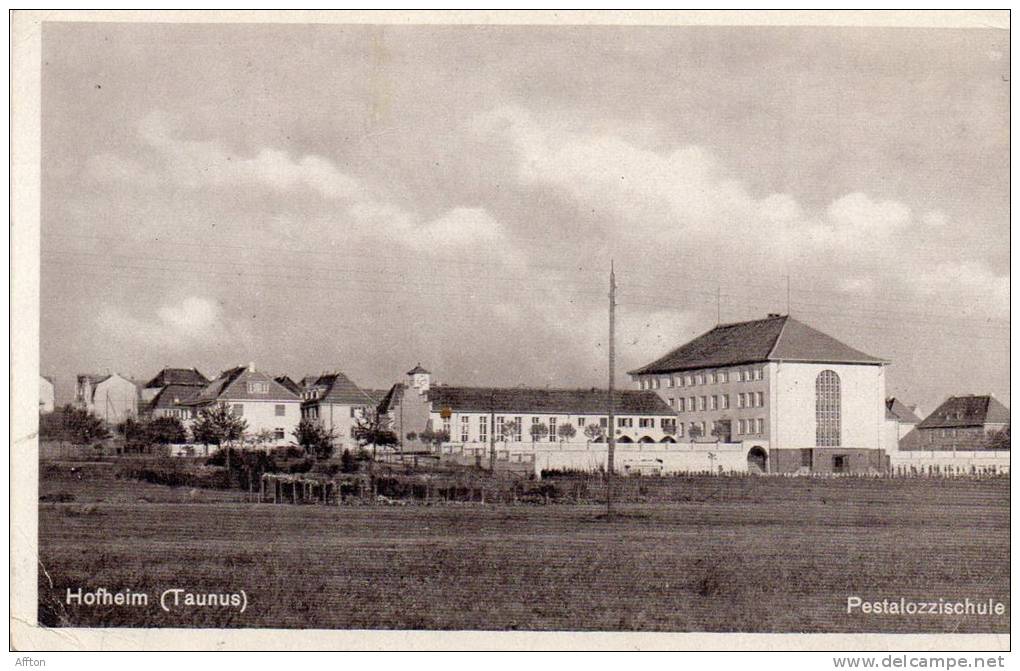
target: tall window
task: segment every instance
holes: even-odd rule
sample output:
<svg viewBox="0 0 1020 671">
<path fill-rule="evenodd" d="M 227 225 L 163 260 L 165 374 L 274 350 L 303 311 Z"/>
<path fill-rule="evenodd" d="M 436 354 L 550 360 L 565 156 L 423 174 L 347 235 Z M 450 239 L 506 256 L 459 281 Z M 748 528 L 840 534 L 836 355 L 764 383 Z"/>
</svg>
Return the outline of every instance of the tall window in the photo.
<svg viewBox="0 0 1020 671">
<path fill-rule="evenodd" d="M 479 441 L 483 443 L 488 442 L 488 417 L 484 416 L 479 416 Z"/>
<path fill-rule="evenodd" d="M 469 438 L 469 426 L 470 418 L 467 416 L 461 416 L 461 442 L 468 442 Z"/>
<path fill-rule="evenodd" d="M 838 376 L 833 370 L 824 370 L 816 377 L 816 445 L 821 446 L 840 446 L 840 426 L 841 412 L 840 381 Z"/>
<path fill-rule="evenodd" d="M 549 431 L 548 438 L 549 442 L 556 442 L 557 438 L 557 417 L 550 417 L 548 427 Z"/>
</svg>

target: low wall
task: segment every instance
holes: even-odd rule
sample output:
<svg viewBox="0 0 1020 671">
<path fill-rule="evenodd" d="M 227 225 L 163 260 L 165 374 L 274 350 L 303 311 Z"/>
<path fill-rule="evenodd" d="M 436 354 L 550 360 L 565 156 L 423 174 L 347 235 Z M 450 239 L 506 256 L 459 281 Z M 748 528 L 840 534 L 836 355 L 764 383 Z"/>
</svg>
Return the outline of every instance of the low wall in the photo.
<svg viewBox="0 0 1020 671">
<path fill-rule="evenodd" d="M 661 475 L 710 472 L 748 472 L 747 454 L 750 448 L 739 443 L 681 443 L 671 444 L 649 443 L 623 443 L 616 446 L 614 458 L 616 473 L 623 474 Z M 532 464 L 536 475 L 545 470 L 597 472 L 607 469 L 608 447 L 603 443 L 587 443 L 565 442 L 556 444 L 530 443 L 498 443 L 496 447 L 497 463 Z M 483 466 L 488 466 L 489 448 L 479 444 L 446 443 L 440 447 L 441 460 L 469 465 L 474 464 L 479 456 Z"/>
<path fill-rule="evenodd" d="M 1010 450 L 948 451 L 937 450 L 932 451 L 909 450 L 889 453 L 890 470 L 896 474 L 959 474 L 1010 473 Z"/>
</svg>

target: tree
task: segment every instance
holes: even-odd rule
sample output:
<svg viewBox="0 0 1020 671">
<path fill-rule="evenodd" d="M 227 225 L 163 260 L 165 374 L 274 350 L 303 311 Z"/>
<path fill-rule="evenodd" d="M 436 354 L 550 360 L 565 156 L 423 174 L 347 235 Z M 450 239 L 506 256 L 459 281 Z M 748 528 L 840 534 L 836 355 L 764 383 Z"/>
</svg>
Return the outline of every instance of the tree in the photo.
<svg viewBox="0 0 1020 671">
<path fill-rule="evenodd" d="M 514 420 L 504 422 L 500 437 L 503 441 L 508 442 L 516 436 L 519 430 L 518 422 Z"/>
<path fill-rule="evenodd" d="M 84 409 L 69 405 L 64 407 L 62 414 L 63 427 L 68 440 L 77 445 L 88 445 L 109 437 L 109 432 L 104 423 L 99 417 Z"/>
<path fill-rule="evenodd" d="M 604 432 L 602 427 L 597 424 L 592 423 L 587 425 L 584 430 L 584 433 L 588 440 L 588 442 L 600 442 L 604 437 Z"/>
<path fill-rule="evenodd" d="M 562 442 L 569 441 L 576 436 L 577 431 L 573 424 L 567 423 L 562 423 L 557 429 L 558 436 Z"/>
<path fill-rule="evenodd" d="M 1003 429 L 992 434 L 989 438 L 988 445 L 988 449 L 995 450 L 1011 450 L 1010 426 L 1006 425 Z"/>
<path fill-rule="evenodd" d="M 147 433 L 150 441 L 159 444 L 178 444 L 187 442 L 187 432 L 180 419 L 176 417 L 159 417 L 147 422 Z"/>
<path fill-rule="evenodd" d="M 665 420 L 662 425 L 662 430 L 664 435 L 671 436 L 675 435 L 677 430 L 676 419 L 666 423 Z"/>
<path fill-rule="evenodd" d="M 341 455 L 341 461 L 340 470 L 344 473 L 353 473 L 358 470 L 357 461 L 353 454 L 348 449 L 344 449 Z"/>
<path fill-rule="evenodd" d="M 362 448 L 372 445 L 373 455 L 377 447 L 396 446 L 399 442 L 397 434 L 388 428 L 388 424 L 378 412 L 373 411 L 363 413 L 358 417 L 352 431 L 352 435 Z"/>
<path fill-rule="evenodd" d="M 703 431 L 698 423 L 692 423 L 690 427 L 688 435 L 693 440 L 702 437 Z"/>
<path fill-rule="evenodd" d="M 434 447 L 438 447 L 445 442 L 449 442 L 450 438 L 449 432 L 445 430 L 433 430 L 430 426 L 420 433 L 418 437 L 421 441 Z"/>
<path fill-rule="evenodd" d="M 235 416 L 225 404 L 215 404 L 200 411 L 192 429 L 194 441 L 208 445 L 227 446 L 231 443 L 242 440 L 248 426 L 245 419 Z"/>
<path fill-rule="evenodd" d="M 294 439 L 309 454 L 319 459 L 328 459 L 334 452 L 335 436 L 333 430 L 325 427 L 318 421 L 304 417 L 293 432 Z"/>
<path fill-rule="evenodd" d="M 540 422 L 538 423 L 534 423 L 529 427 L 529 432 L 533 443 L 541 439 L 549 434 L 549 427 L 544 423 Z"/>
</svg>

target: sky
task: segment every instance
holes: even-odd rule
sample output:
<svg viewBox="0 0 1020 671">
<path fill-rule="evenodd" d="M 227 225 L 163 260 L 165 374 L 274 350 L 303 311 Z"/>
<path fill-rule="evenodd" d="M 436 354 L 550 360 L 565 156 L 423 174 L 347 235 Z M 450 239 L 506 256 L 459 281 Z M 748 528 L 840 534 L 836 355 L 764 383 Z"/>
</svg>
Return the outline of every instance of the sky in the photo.
<svg viewBox="0 0 1020 671">
<path fill-rule="evenodd" d="M 387 388 L 420 361 L 440 383 L 482 385 L 593 386 L 607 383 L 608 269 L 613 262 L 618 280 L 618 380 L 631 385 L 624 374 L 717 325 L 783 312 L 889 362 L 886 392 L 930 411 L 949 394 L 992 393 L 1009 403 L 1009 35 L 992 29 L 531 26 L 448 26 L 47 23 L 43 29 L 41 367 L 69 395 L 75 373 L 115 371 L 145 381 L 165 366 L 196 367 L 209 377 L 240 363 L 295 378 L 340 369 L 365 388 Z"/>
</svg>

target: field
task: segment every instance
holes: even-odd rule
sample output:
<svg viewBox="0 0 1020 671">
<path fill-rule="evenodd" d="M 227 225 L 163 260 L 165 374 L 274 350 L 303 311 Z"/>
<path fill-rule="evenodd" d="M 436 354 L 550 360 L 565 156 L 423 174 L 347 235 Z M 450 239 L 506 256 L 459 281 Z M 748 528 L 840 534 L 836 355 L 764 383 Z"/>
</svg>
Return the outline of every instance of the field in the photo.
<svg viewBox="0 0 1020 671">
<path fill-rule="evenodd" d="M 162 626 L 528 630 L 625 630 L 785 632 L 1009 632 L 1009 480 L 988 480 L 722 478 L 704 477 L 670 478 L 667 485 L 680 493 L 672 503 L 624 503 L 616 520 L 605 522 L 602 507 L 587 505 L 479 505 L 335 506 L 248 504 L 235 492 L 175 488 L 104 477 L 100 471 L 82 479 L 57 475 L 40 482 L 40 622 L 52 626 Z M 848 596 L 872 600 L 997 600 L 1007 605 L 1003 616 L 846 615 Z M 219 593 L 245 591 L 248 608 L 192 607 L 163 612 L 158 604 L 160 592 L 170 588 Z M 148 593 L 148 607 L 66 605 L 65 590 L 79 588 Z"/>
</svg>

